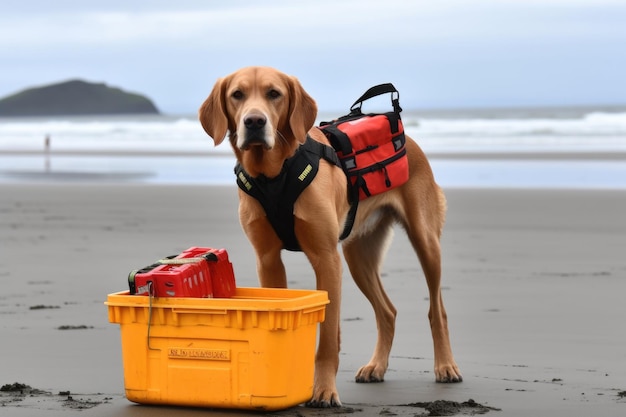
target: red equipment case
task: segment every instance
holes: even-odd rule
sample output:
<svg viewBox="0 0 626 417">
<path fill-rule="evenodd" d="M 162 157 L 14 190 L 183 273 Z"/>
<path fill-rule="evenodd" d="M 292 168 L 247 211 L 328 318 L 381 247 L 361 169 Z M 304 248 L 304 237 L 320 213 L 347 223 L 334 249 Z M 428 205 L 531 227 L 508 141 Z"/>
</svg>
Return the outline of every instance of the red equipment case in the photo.
<svg viewBox="0 0 626 417">
<path fill-rule="evenodd" d="M 229 298 L 234 295 L 236 287 L 234 273 L 232 264 L 229 260 L 228 254 L 225 249 L 215 249 L 203 247 L 191 247 L 176 257 L 183 259 L 201 257 L 205 258 L 209 273 L 210 281 L 212 285 L 213 297 L 218 298 Z"/>
<path fill-rule="evenodd" d="M 132 271 L 128 276 L 130 294 L 137 295 L 151 295 L 159 297 L 191 297 L 208 298 L 217 297 L 222 298 L 231 297 L 235 291 L 235 280 L 232 265 L 229 261 L 227 251 L 223 249 L 216 249 L 204 247 L 192 247 L 177 255 L 165 258 L 139 270 Z"/>
</svg>

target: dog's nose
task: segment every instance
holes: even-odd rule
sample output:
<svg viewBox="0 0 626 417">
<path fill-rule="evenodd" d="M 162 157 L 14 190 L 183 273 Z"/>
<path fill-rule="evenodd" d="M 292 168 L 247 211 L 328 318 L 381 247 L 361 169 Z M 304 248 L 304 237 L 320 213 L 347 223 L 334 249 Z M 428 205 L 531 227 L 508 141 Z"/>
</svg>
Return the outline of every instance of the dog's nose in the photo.
<svg viewBox="0 0 626 417">
<path fill-rule="evenodd" d="M 257 113 L 252 113 L 244 118 L 244 124 L 246 128 L 255 130 L 263 128 L 266 125 L 267 121 L 266 117 L 264 115 Z"/>
</svg>

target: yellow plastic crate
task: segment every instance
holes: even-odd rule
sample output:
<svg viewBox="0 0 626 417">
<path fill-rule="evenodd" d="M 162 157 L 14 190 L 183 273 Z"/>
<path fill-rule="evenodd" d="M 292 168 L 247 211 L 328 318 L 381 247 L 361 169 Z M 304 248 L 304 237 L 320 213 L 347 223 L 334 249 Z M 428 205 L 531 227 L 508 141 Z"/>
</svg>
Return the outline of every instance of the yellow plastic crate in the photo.
<svg viewBox="0 0 626 417">
<path fill-rule="evenodd" d="M 311 399 L 313 387 L 317 324 L 323 321 L 328 300 L 327 293 L 323 291 L 253 288 L 237 288 L 234 298 L 154 298 L 130 295 L 127 291 L 109 294 L 106 303 L 110 322 L 120 324 L 126 397 L 131 401 L 146 404 L 164 404 L 206 407 L 275 410 L 291 407 Z"/>
</svg>

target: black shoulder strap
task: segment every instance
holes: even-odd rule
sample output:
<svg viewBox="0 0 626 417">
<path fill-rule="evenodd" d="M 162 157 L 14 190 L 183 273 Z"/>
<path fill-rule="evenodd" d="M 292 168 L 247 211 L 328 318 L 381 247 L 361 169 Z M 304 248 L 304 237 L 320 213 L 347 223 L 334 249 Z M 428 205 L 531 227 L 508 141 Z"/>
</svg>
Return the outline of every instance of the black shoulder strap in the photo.
<svg viewBox="0 0 626 417">
<path fill-rule="evenodd" d="M 349 137 L 342 131 L 338 128 L 336 124 L 331 123 L 323 126 L 323 130 L 331 145 L 337 152 L 341 152 L 343 156 L 350 155 L 353 151 L 352 144 Z"/>
<path fill-rule="evenodd" d="M 307 141 L 303 146 L 308 150 L 323 158 L 329 162 L 334 164 L 341 168 L 345 171 L 336 153 L 335 149 L 320 142 L 318 142 L 307 136 Z M 356 216 L 356 212 L 358 208 L 358 204 L 359 200 L 358 195 L 358 189 L 352 188 L 348 179 L 348 194 L 350 205 L 350 209 L 347 216 L 344 228 L 338 240 L 343 240 L 349 236 L 352 230 Z"/>
<path fill-rule="evenodd" d="M 307 141 L 300 147 L 303 149 L 316 155 L 337 166 L 341 168 L 342 166 L 339 158 L 336 153 L 335 149 L 320 142 L 316 141 L 309 136 L 307 136 Z"/>
</svg>

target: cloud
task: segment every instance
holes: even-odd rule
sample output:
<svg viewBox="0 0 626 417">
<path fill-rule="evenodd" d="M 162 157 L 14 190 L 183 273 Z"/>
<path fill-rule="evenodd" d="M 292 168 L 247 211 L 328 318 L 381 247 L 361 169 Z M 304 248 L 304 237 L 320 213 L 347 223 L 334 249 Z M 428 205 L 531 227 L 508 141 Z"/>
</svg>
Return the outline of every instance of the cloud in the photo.
<svg viewBox="0 0 626 417">
<path fill-rule="evenodd" d="M 239 0 L 224 2 L 188 1 L 63 1 L 0 2 L 0 58 L 5 76 L 0 81 L 0 97 L 20 88 L 75 77 L 107 82 L 154 96 L 161 109 L 184 107 L 186 102 L 196 103 L 217 78 L 244 65 L 272 65 L 300 77 L 324 105 L 331 105 L 337 93 L 351 97 L 371 83 L 393 81 L 416 90 L 402 97 L 420 96 L 420 104 L 437 106 L 518 102 L 522 98 L 544 100 L 572 99 L 572 94 L 581 97 L 618 96 L 619 69 L 626 71 L 623 58 L 617 53 L 626 41 L 626 2 L 614 0 L 412 0 L 321 0 L 309 2 L 279 1 L 258 2 Z M 604 62 L 601 76 L 590 73 L 598 68 L 597 62 Z"/>
<path fill-rule="evenodd" d="M 15 12 L 4 13 L 0 18 L 1 28 L 3 43 L 7 45 L 8 39 L 17 40 L 21 46 L 48 44 L 92 44 L 139 43 L 149 41 L 170 43 L 183 40 L 213 44 L 228 42 L 240 43 L 256 39 L 290 45 L 336 42 L 339 36 L 347 43 L 394 41 L 404 42 L 463 36 L 472 38 L 490 36 L 498 33 L 517 36 L 545 36 L 556 32 L 551 23 L 559 23 L 559 28 L 567 33 L 603 29 L 591 20 L 577 19 L 569 25 L 569 18 L 589 14 L 599 3 L 584 1 L 497 1 L 493 0 L 432 2 L 396 0 L 376 1 L 369 0 L 351 1 L 326 1 L 306 2 L 235 2 L 230 6 L 214 7 L 212 3 L 195 3 L 190 7 L 184 1 L 179 8 L 166 7 L 162 4 L 120 7 L 116 2 L 109 6 L 96 2 L 100 7 L 77 5 L 74 9 L 48 7 L 30 8 L 28 13 Z M 614 6 L 619 3 L 602 2 Z"/>
<path fill-rule="evenodd" d="M 124 7 L 119 3 L 82 2 L 74 8 L 62 7 L 29 8 L 28 14 L 16 9 L 0 14 L 0 46 L 25 48 L 82 46 L 107 47 L 153 43 L 172 45 L 179 43 L 220 48 L 258 43 L 257 48 L 276 46 L 291 48 L 298 46 L 344 48 L 364 44 L 375 46 L 449 41 L 461 38 L 467 40 L 505 38 L 509 40 L 557 38 L 584 36 L 606 37 L 616 30 L 624 34 L 623 24 L 610 16 L 623 16 L 626 8 L 616 1 L 537 0 L 415 1 L 396 0 L 376 1 L 372 0 L 342 1 L 323 0 L 314 2 L 236 2 L 218 7 L 206 2 L 182 2 L 178 8 L 158 1 L 154 5 L 142 1 Z"/>
</svg>

